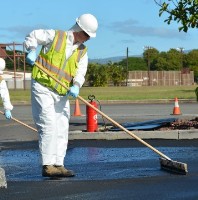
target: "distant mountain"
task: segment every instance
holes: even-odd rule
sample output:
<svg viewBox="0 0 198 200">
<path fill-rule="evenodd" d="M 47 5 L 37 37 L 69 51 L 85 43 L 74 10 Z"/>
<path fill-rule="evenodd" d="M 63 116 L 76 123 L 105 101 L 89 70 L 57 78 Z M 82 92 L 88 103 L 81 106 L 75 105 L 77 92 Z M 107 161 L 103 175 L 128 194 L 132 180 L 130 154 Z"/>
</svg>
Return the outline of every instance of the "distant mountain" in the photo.
<svg viewBox="0 0 198 200">
<path fill-rule="evenodd" d="M 116 57 L 103 58 L 95 59 L 89 59 L 89 63 L 94 63 L 103 64 L 107 64 L 109 62 L 115 63 L 118 62 L 123 61 L 121 60 L 126 59 L 126 56 L 118 56 Z M 136 56 L 129 56 L 132 57 L 140 57 L 143 55 L 138 55 Z"/>
<path fill-rule="evenodd" d="M 93 59 L 89 59 L 89 63 L 94 63 L 103 64 L 107 64 L 109 62 L 115 63 L 118 62 L 123 61 L 121 60 L 126 59 L 126 56 L 118 56 L 116 57 L 103 58 Z M 193 50 L 194 49 L 189 49 L 191 50 L 186 50 L 182 51 L 185 53 L 183 54 L 186 54 Z M 144 55 L 131 55 L 133 56 L 128 56 L 131 57 L 141 57 Z"/>
<path fill-rule="evenodd" d="M 105 58 L 93 59 L 89 59 L 89 63 L 93 63 L 106 64 L 109 62 L 111 62 L 116 63 L 114 62 L 119 62 L 126 58 L 127 57 L 121 56 L 117 56 L 119 57 L 113 57 Z"/>
</svg>

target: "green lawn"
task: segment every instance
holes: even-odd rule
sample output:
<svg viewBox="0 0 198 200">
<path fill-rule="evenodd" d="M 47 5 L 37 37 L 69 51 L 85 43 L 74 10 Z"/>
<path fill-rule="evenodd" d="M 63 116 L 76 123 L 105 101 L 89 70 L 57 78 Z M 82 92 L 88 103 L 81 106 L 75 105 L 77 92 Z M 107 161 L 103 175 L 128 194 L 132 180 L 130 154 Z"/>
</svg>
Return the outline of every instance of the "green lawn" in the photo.
<svg viewBox="0 0 198 200">
<path fill-rule="evenodd" d="M 83 98 L 88 99 L 88 95 L 95 95 L 96 99 L 101 100 L 129 100 L 133 101 L 138 100 L 151 100 L 166 99 L 170 100 L 175 98 L 176 97 L 180 99 L 196 100 L 195 90 L 197 86 L 193 85 L 194 86 L 168 86 L 166 87 L 162 86 L 148 87 L 150 86 L 130 87 L 84 87 L 80 90 L 80 94 Z M 30 90 L 10 90 L 10 95 L 12 103 L 17 102 L 26 102 L 30 103 Z"/>
</svg>

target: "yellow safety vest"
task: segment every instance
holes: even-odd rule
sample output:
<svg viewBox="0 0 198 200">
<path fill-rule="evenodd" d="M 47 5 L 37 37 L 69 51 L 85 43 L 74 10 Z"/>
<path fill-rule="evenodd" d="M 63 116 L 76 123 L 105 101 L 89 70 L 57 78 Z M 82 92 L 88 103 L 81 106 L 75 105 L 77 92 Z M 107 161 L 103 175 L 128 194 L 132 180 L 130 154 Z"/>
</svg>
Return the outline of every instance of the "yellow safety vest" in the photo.
<svg viewBox="0 0 198 200">
<path fill-rule="evenodd" d="M 40 53 L 36 61 L 44 67 L 49 70 L 50 74 L 57 78 L 60 81 L 67 87 L 69 88 L 71 86 L 73 78 L 75 75 L 78 68 L 78 64 L 81 57 L 87 52 L 87 48 L 82 44 L 78 47 L 70 57 L 67 61 L 66 58 L 65 52 L 66 48 L 66 44 L 67 36 L 66 32 L 57 30 L 56 32 L 54 40 L 49 50 L 46 54 L 43 53 L 43 49 L 41 49 Z M 45 73 L 40 70 L 36 65 L 34 65 L 32 73 L 32 78 L 34 79 L 41 84 L 55 91 L 59 94 L 61 95 L 65 95 L 67 91 L 67 89 L 66 89 L 51 78 Z"/>
</svg>

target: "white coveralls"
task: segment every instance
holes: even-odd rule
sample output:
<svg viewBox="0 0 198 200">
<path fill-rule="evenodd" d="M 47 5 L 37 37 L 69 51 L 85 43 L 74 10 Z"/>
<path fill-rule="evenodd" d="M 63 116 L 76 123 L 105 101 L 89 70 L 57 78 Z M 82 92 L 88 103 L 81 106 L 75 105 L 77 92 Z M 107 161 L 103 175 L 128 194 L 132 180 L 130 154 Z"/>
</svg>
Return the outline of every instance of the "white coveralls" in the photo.
<svg viewBox="0 0 198 200">
<path fill-rule="evenodd" d="M 42 157 L 42 165 L 64 165 L 64 158 L 66 155 L 68 140 L 69 123 L 70 115 L 70 106 L 69 101 L 66 96 L 60 96 L 59 94 L 44 86 L 32 79 L 32 112 L 35 123 L 40 136 L 39 141 L 39 146 Z M 27 50 L 36 49 L 38 45 L 44 45 L 44 53 L 46 53 L 49 49 L 55 36 L 55 30 L 43 30 L 41 29 L 32 31 L 25 39 L 25 45 Z M 78 83 L 81 88 L 85 80 L 85 75 L 87 70 L 88 60 L 87 52 L 80 60 L 78 69 L 73 81 Z M 66 50 L 65 54 L 67 59 L 71 56 L 73 52 L 80 44 L 73 45 L 74 38 L 72 31 L 67 31 L 67 39 Z"/>
<path fill-rule="evenodd" d="M 12 103 L 11 105 L 9 93 L 6 82 L 3 78 L 1 74 L 0 76 L 0 94 L 2 99 L 4 110 L 12 110 L 13 108 Z"/>
</svg>

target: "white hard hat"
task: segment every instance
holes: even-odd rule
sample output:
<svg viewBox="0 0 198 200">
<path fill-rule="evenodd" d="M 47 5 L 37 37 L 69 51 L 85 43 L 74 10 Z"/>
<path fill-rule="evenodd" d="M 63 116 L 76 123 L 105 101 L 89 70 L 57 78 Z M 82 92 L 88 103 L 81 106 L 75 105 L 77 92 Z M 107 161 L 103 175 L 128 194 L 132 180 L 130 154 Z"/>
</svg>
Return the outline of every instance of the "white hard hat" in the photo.
<svg viewBox="0 0 198 200">
<path fill-rule="evenodd" d="M 0 74 L 3 74 L 3 70 L 5 69 L 5 64 L 6 66 L 5 60 L 2 58 L 0 58 Z"/>
<path fill-rule="evenodd" d="M 77 24 L 79 25 L 81 29 L 87 33 L 90 37 L 96 37 L 96 32 L 98 27 L 98 23 L 96 18 L 93 15 L 89 14 L 84 14 L 82 15 L 76 19 Z"/>
</svg>

